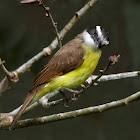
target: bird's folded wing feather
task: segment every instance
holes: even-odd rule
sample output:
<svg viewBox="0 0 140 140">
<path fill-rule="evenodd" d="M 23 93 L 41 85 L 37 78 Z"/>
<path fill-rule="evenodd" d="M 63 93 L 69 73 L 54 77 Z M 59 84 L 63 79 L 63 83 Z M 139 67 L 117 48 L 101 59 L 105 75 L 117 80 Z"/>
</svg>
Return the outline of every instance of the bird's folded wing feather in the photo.
<svg viewBox="0 0 140 140">
<path fill-rule="evenodd" d="M 29 92 L 31 93 L 35 88 L 46 83 L 47 83 L 57 76 L 59 76 L 64 75 L 64 74 L 69 72 L 80 67 L 84 61 L 84 51 L 81 45 L 83 42 L 83 40 L 77 37 L 78 38 L 76 38 L 72 40 L 61 48 L 53 57 L 49 62 L 47 65 L 45 65 L 41 72 L 38 74 L 32 86 L 32 87 Z"/>
</svg>

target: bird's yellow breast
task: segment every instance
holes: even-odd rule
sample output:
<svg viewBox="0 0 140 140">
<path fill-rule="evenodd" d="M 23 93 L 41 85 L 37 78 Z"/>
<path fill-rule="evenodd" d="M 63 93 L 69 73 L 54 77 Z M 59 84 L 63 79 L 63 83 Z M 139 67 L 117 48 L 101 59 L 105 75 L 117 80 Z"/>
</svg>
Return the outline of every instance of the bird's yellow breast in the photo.
<svg viewBox="0 0 140 140">
<path fill-rule="evenodd" d="M 85 50 L 84 60 L 83 64 L 77 69 L 74 70 L 60 77 L 60 82 L 61 80 L 60 85 L 61 87 L 74 88 L 78 86 L 87 80 L 88 77 L 92 74 L 96 67 L 98 63 L 99 59 L 101 55 L 101 51 L 99 50 L 93 51 L 85 44 L 83 44 L 84 52 Z"/>
</svg>

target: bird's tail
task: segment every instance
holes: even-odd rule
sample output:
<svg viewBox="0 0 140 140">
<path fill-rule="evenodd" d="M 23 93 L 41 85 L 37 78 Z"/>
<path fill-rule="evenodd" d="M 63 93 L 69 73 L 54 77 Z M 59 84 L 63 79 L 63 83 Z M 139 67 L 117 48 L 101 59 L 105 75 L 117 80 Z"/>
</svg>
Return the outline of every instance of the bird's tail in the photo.
<svg viewBox="0 0 140 140">
<path fill-rule="evenodd" d="M 9 126 L 9 130 L 11 130 L 15 127 L 14 126 L 18 119 L 22 114 L 26 108 L 30 103 L 34 97 L 36 93 L 37 92 L 32 92 L 34 93 L 28 93 L 28 94 L 23 104 L 18 112 L 14 118 L 12 122 L 10 128 Z"/>
</svg>

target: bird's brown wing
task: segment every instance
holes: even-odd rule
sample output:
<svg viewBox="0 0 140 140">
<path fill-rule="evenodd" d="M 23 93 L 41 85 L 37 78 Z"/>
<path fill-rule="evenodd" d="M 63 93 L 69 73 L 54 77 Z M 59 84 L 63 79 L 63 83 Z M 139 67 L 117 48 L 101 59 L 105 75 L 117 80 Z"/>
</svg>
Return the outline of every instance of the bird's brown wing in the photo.
<svg viewBox="0 0 140 140">
<path fill-rule="evenodd" d="M 37 76 L 30 91 L 31 92 L 37 87 L 44 84 L 49 82 L 49 81 L 57 76 L 60 76 L 73 70 L 76 69 L 81 66 L 84 61 L 84 51 L 82 47 L 80 46 L 82 42 L 82 40 L 75 38 L 75 39 L 71 41 L 60 49 L 53 57 L 49 62 L 42 70 Z"/>
</svg>

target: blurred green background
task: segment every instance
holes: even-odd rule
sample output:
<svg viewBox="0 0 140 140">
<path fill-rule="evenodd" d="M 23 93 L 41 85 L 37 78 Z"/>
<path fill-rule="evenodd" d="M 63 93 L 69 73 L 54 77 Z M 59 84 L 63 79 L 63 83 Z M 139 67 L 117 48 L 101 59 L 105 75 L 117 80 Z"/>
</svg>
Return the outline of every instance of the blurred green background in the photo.
<svg viewBox="0 0 140 140">
<path fill-rule="evenodd" d="M 140 0 L 99 0 L 99 2 L 95 4 L 91 10 L 83 16 L 67 35 L 62 42 L 64 44 L 73 38 L 79 33 L 83 31 L 85 28 L 97 25 L 101 25 L 109 32 L 110 40 L 110 45 L 103 48 L 102 57 L 94 74 L 98 74 L 100 69 L 105 68 L 109 55 L 120 54 L 121 56 L 120 61 L 108 70 L 107 74 L 131 71 L 140 70 L 140 54 L 139 56 L 140 48 L 140 37 L 139 33 L 140 19 Z M 68 120 L 60 121 L 47 124 L 9 131 L 0 131 L 0 139 L 21 140 L 30 139 L 39 140 L 37 139 L 48 140 L 60 140 L 65 139 L 70 140 L 74 140 L 78 139 L 83 140 L 87 139 L 102 140 L 139 140 L 140 138 L 139 132 L 140 128 L 140 109 L 139 111 L 140 102 L 139 100 L 125 106 L 100 113 L 93 114 Z M 6 66 L 10 71 L 14 70 L 31 58 L 45 47 L 48 46 L 55 37 L 53 28 L 50 22 L 45 16 L 44 10 L 36 4 L 24 5 L 19 4 L 20 0 L 1 0 L 0 7 L 0 58 L 6 61 Z M 126 97 L 140 90 L 140 77 L 132 78 L 99 83 L 99 85 L 91 88 L 83 94 L 80 97 L 77 101 L 68 103 L 70 107 L 66 109 L 62 104 L 48 109 L 39 106 L 21 118 L 26 118 L 35 117 L 68 111 L 101 104 Z M 9 112 L 21 105 L 24 100 L 33 81 L 37 74 L 52 56 L 43 58 L 34 64 L 31 71 L 22 75 L 19 82 L 13 85 L 11 89 L 6 91 L 0 98 L 0 112 Z M 50 8 L 53 16 L 58 25 L 59 32 L 69 20 L 73 17 L 74 13 L 84 6 L 87 0 L 43 0 Z M 4 73 L 0 68 L 0 80 L 4 79 Z M 57 98 L 63 97 L 60 94 Z"/>
</svg>

